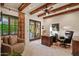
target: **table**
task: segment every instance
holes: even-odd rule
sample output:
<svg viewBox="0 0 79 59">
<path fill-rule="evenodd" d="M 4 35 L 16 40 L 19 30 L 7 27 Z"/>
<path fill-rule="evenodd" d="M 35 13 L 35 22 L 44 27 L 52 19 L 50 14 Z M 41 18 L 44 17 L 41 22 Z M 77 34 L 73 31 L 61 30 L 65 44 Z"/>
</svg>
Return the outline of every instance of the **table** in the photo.
<svg viewBox="0 0 79 59">
<path fill-rule="evenodd" d="M 52 39 L 50 38 L 52 37 L 46 36 L 42 36 L 41 40 L 41 44 L 45 45 L 50 47 L 53 43 Z"/>
</svg>

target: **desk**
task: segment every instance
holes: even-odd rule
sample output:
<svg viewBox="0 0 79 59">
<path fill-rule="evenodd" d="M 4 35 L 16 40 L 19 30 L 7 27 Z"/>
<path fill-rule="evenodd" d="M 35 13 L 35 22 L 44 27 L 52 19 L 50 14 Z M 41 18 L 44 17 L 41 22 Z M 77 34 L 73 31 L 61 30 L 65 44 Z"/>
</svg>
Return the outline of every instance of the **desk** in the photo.
<svg viewBox="0 0 79 59">
<path fill-rule="evenodd" d="M 41 41 L 42 44 L 50 47 L 52 45 L 53 41 L 52 41 L 51 37 L 47 36 L 42 36 Z"/>
<path fill-rule="evenodd" d="M 79 37 L 75 37 L 73 41 L 72 42 L 72 54 L 75 56 L 79 56 Z"/>
</svg>

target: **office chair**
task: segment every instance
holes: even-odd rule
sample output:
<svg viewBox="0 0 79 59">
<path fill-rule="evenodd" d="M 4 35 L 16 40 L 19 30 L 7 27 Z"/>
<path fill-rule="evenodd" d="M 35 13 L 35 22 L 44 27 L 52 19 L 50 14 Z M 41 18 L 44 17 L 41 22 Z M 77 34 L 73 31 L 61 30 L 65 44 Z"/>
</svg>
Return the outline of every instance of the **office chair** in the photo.
<svg viewBox="0 0 79 59">
<path fill-rule="evenodd" d="M 75 32 L 71 31 L 67 31 L 66 30 L 64 39 L 65 40 L 61 41 L 61 45 L 63 45 L 65 47 L 69 46 L 69 47 L 71 46 L 67 44 L 70 44 L 73 36 L 73 33 Z"/>
<path fill-rule="evenodd" d="M 55 43 L 56 43 L 58 39 L 58 34 L 55 34 L 55 36 L 51 36 L 51 38 L 54 44 Z"/>
</svg>

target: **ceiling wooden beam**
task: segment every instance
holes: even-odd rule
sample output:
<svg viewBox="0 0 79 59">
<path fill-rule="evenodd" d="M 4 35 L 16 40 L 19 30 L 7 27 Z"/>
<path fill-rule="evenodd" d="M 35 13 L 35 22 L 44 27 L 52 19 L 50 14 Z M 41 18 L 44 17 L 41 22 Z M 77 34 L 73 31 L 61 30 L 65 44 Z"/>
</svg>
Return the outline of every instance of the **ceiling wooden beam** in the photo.
<svg viewBox="0 0 79 59">
<path fill-rule="evenodd" d="M 36 16 L 40 17 L 46 15 L 46 13 L 44 12 L 42 13 L 41 13 L 38 15 Z"/>
<path fill-rule="evenodd" d="M 79 3 L 69 3 L 69 4 L 59 7 L 50 11 L 50 13 L 54 13 L 58 11 L 64 10 L 64 9 L 73 7 L 79 5 Z M 42 13 L 36 16 L 40 17 L 45 15 L 45 11 L 44 13 Z"/>
<path fill-rule="evenodd" d="M 20 11 L 24 10 L 27 6 L 31 4 L 32 3 L 22 3 L 18 9 Z"/>
<path fill-rule="evenodd" d="M 55 12 L 63 10 L 69 8 L 79 5 L 79 3 L 71 3 L 66 5 L 65 5 L 53 10 L 50 12 Z"/>
<path fill-rule="evenodd" d="M 47 3 L 37 8 L 30 12 L 31 15 L 36 13 L 44 9 L 45 7 L 46 9 L 46 5 L 48 7 L 57 3 Z"/>
<path fill-rule="evenodd" d="M 78 11 L 79 11 L 79 8 L 74 9 L 70 10 L 69 10 L 62 12 L 52 15 L 44 17 L 43 18 L 43 19 L 47 19 L 50 18 L 61 15 L 71 13 Z"/>
</svg>

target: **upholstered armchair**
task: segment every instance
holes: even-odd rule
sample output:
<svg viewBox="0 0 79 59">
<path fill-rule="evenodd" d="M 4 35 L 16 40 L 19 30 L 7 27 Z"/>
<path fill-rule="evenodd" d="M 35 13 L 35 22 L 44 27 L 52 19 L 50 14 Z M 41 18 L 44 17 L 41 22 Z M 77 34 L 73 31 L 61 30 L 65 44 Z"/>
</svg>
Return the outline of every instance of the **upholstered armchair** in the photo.
<svg viewBox="0 0 79 59">
<path fill-rule="evenodd" d="M 21 54 L 23 52 L 24 48 L 24 40 L 19 38 L 15 35 L 13 35 L 11 36 L 4 37 L 2 38 L 3 42 L 2 44 L 1 42 L 1 53 L 3 53 L 7 55 L 8 53 L 10 55 L 14 53 L 18 53 Z"/>
</svg>

